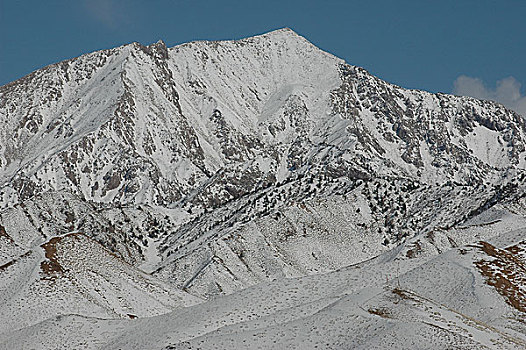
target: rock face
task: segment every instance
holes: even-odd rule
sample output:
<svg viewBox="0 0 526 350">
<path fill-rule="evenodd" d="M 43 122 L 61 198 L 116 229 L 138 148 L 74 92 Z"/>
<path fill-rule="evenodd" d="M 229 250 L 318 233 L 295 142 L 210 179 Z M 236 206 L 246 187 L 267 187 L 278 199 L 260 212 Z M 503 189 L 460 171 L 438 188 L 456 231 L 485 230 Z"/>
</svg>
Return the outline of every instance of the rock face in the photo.
<svg viewBox="0 0 526 350">
<path fill-rule="evenodd" d="M 168 49 L 162 41 L 146 46 L 136 43 L 88 54 L 44 68 L 0 88 L 0 207 L 0 239 L 9 242 L 1 251 L 0 274 L 24 254 L 38 260 L 31 251 L 71 232 L 83 232 L 79 239 L 72 239 L 76 248 L 85 243 L 101 256 L 111 255 L 185 291 L 204 298 L 231 293 L 263 281 L 329 272 L 388 253 L 408 259 L 432 255 L 475 241 L 476 233 L 460 234 L 459 227 L 497 206 L 514 212 L 523 207 L 526 173 L 526 122 L 521 116 L 493 102 L 405 89 L 383 81 L 323 51 L 289 29 L 284 29 L 237 41 L 187 43 Z M 41 262 L 53 272 L 53 262 L 44 254 Z"/>
</svg>

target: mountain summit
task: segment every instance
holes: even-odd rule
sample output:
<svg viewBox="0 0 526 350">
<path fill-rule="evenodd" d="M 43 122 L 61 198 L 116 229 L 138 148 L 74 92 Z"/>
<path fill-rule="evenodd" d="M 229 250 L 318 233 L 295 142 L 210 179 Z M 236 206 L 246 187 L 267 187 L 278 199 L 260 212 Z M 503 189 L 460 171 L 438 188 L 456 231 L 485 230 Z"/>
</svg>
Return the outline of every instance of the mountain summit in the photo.
<svg viewBox="0 0 526 350">
<path fill-rule="evenodd" d="M 184 348 L 202 342 L 212 348 L 232 342 L 234 347 L 256 346 L 251 335 L 262 329 L 254 319 L 265 323 L 261 344 L 273 344 L 282 325 L 296 336 L 279 338 L 281 347 L 332 340 L 344 347 L 386 345 L 379 340 L 392 327 L 398 332 L 413 331 L 397 339 L 405 347 L 432 338 L 437 349 L 450 344 L 512 348 L 526 344 L 524 325 L 509 319 L 524 317 L 526 299 L 521 283 L 524 252 L 526 153 L 526 123 L 518 114 L 490 101 L 405 89 L 388 83 L 321 50 L 290 29 L 286 28 L 235 41 L 198 41 L 167 48 L 162 40 L 147 46 L 136 43 L 92 53 L 43 68 L 0 88 L 0 231 L 0 314 L 14 318 L 0 327 L 0 344 L 18 347 L 39 343 L 58 348 L 69 344 L 65 323 L 77 324 L 76 338 L 107 348 Z M 323 327 L 320 337 L 298 331 L 301 327 Z M 94 323 L 108 328 L 112 339 L 93 332 Z M 35 335 L 31 329 L 50 329 L 45 335 Z M 324 329 L 338 318 L 338 328 Z M 482 310 L 493 303 L 497 313 Z M 336 318 L 331 308 L 345 311 Z M 367 329 L 378 324 L 379 334 Z M 352 339 L 352 328 L 362 335 Z M 448 277 L 445 268 L 457 274 Z M 213 316 L 207 307 L 219 310 Z"/>
</svg>

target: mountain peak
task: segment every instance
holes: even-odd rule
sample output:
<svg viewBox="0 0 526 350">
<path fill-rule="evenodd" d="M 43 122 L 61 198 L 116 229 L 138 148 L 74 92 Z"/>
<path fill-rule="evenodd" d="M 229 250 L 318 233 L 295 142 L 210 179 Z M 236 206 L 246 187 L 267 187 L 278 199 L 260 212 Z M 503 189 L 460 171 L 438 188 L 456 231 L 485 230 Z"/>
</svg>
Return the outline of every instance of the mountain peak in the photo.
<svg viewBox="0 0 526 350">
<path fill-rule="evenodd" d="M 285 27 L 277 29 L 268 32 L 266 33 L 270 35 L 275 34 L 283 34 L 295 36 L 300 36 L 299 34 L 289 27 Z"/>
<path fill-rule="evenodd" d="M 274 30 L 264 33 L 263 34 L 254 36 L 255 37 L 263 37 L 268 38 L 273 40 L 280 39 L 300 39 L 306 42 L 310 43 L 308 40 L 296 32 L 292 29 L 288 27 L 278 29 Z"/>
</svg>

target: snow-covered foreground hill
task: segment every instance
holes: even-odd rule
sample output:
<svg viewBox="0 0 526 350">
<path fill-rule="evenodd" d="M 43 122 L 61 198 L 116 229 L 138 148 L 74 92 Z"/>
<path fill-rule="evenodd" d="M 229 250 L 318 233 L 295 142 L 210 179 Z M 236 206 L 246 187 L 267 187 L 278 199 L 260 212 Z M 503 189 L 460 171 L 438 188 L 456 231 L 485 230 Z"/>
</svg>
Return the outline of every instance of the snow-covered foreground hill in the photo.
<svg viewBox="0 0 526 350">
<path fill-rule="evenodd" d="M 455 248 L 439 254 L 408 258 L 402 246 L 363 263 L 349 266 L 332 272 L 262 283 L 229 295 L 153 317 L 141 317 L 130 320 L 91 316 L 74 313 L 53 317 L 9 334 L 0 343 L 7 349 L 30 348 L 61 349 L 66 348 L 107 349 L 344 349 L 352 348 L 367 349 L 449 348 L 454 349 L 513 349 L 526 348 L 526 326 L 524 319 L 526 308 L 526 219 L 502 209 L 497 217 L 478 216 L 484 223 L 463 227 L 485 237 L 484 241 Z"/>
<path fill-rule="evenodd" d="M 522 117 L 493 102 L 405 89 L 389 84 L 319 49 L 289 29 L 284 29 L 237 41 L 187 43 L 169 49 L 161 42 L 147 46 L 135 43 L 82 56 L 44 68 L 0 88 L 0 316 L 0 345 L 7 349 L 26 348 L 158 349 L 215 348 L 474 348 L 526 348 L 526 182 L 526 124 Z"/>
</svg>

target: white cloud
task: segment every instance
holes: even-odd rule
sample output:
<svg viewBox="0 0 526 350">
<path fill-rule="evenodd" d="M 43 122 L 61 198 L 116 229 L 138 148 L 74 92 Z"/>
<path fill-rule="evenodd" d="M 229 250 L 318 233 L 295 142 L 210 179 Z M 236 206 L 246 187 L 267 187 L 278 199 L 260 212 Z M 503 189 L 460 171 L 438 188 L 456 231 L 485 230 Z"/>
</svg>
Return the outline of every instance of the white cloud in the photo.
<svg viewBox="0 0 526 350">
<path fill-rule="evenodd" d="M 117 11 L 116 4 L 114 0 L 84 0 L 84 5 L 89 15 L 105 25 L 110 27 L 114 27 L 119 19 L 119 12 Z"/>
<path fill-rule="evenodd" d="M 481 79 L 464 76 L 459 76 L 454 83 L 453 93 L 457 95 L 471 96 L 476 98 L 496 101 L 514 110 L 526 118 L 526 96 L 521 94 L 521 83 L 513 77 L 510 77 L 497 81 L 495 89 L 488 88 Z"/>
</svg>

